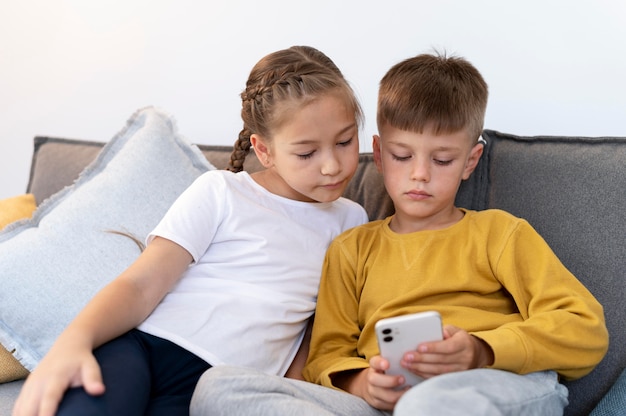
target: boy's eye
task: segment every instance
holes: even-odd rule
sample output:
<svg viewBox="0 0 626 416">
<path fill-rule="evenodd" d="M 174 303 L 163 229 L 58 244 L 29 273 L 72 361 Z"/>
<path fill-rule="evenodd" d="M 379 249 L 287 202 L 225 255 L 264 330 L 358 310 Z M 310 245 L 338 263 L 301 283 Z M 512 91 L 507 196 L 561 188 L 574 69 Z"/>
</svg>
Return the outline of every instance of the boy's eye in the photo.
<svg viewBox="0 0 626 416">
<path fill-rule="evenodd" d="M 410 159 L 412 157 L 410 156 L 401 156 L 394 154 L 392 154 L 392 156 L 393 160 L 400 161 L 406 161 Z"/>
<path fill-rule="evenodd" d="M 446 166 L 452 163 L 452 160 L 448 160 L 434 159 L 434 162 L 439 165 L 444 166 Z"/>
</svg>

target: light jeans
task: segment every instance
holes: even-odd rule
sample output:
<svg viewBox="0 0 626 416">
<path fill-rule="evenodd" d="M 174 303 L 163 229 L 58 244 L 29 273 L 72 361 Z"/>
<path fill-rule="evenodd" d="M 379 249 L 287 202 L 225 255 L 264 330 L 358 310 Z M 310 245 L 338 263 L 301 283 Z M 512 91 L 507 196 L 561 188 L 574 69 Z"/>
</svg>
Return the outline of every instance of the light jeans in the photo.
<svg viewBox="0 0 626 416">
<path fill-rule="evenodd" d="M 480 369 L 448 374 L 429 379 L 407 391 L 396 405 L 394 416 L 441 415 L 530 415 L 539 415 L 543 416 L 562 415 L 567 402 L 567 389 L 558 382 L 556 372 L 540 372 L 522 376 L 499 370 Z M 225 366 L 217 366 L 206 372 L 198 383 L 192 399 L 190 411 L 191 416 L 231 415 L 246 416 L 321 416 L 325 415 L 346 416 L 384 416 L 390 414 L 370 407 L 363 399 L 344 392 L 305 382 L 267 375 L 256 370 Z"/>
<path fill-rule="evenodd" d="M 568 392 L 566 387 L 559 383 L 557 373 L 550 371 L 538 372 L 525 375 L 520 375 L 506 371 L 489 369 L 475 369 L 437 376 L 423 382 L 407 391 L 396 404 L 393 416 L 424 415 L 435 415 L 439 416 L 458 415 L 496 416 L 505 415 L 543 416 L 562 415 L 564 407 L 568 404 Z"/>
</svg>

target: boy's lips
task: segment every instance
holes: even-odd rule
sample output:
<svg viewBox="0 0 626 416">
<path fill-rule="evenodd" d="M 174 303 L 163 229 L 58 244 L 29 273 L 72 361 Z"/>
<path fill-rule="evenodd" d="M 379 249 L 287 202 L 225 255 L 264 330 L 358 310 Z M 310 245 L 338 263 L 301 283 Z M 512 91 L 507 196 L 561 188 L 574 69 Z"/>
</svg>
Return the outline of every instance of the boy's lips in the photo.
<svg viewBox="0 0 626 416">
<path fill-rule="evenodd" d="M 430 197 L 432 196 L 428 193 L 424 191 L 420 190 L 411 190 L 406 192 L 406 194 L 409 198 L 419 200 L 425 199 Z"/>
</svg>

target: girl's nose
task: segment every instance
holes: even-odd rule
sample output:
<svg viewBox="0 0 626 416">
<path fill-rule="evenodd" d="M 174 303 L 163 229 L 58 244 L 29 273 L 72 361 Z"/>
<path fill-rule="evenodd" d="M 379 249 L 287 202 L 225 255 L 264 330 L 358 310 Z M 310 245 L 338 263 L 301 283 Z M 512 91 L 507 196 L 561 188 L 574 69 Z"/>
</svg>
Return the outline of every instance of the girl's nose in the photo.
<svg viewBox="0 0 626 416">
<path fill-rule="evenodd" d="M 341 164 L 338 157 L 334 154 L 332 154 L 327 157 L 324 160 L 321 167 L 321 173 L 324 175 L 333 176 L 340 172 L 341 168 Z"/>
</svg>

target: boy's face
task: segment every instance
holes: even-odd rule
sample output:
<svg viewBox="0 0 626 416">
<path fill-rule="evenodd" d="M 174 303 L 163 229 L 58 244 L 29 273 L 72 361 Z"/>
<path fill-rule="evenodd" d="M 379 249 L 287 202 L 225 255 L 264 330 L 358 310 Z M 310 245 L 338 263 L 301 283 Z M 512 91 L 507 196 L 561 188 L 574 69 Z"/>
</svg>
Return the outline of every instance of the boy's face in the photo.
<svg viewBox="0 0 626 416">
<path fill-rule="evenodd" d="M 410 232 L 428 229 L 437 229 L 444 228 L 455 223 L 462 217 L 462 213 L 454 206 L 455 197 L 462 180 L 467 179 L 475 168 L 482 153 L 483 145 L 477 143 L 464 131 L 448 134 L 435 135 L 427 129 L 422 134 L 402 130 L 386 125 L 381 128 L 379 136 L 374 136 L 373 143 L 374 160 L 378 169 L 383 175 L 386 189 L 394 203 L 396 213 L 390 227 L 397 232 Z"/>
</svg>

